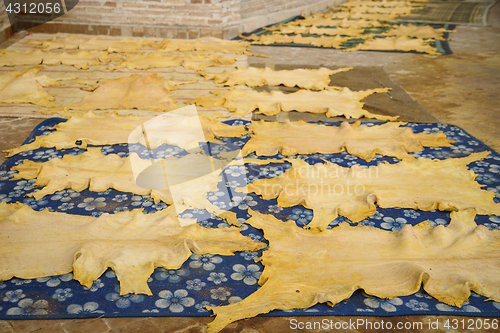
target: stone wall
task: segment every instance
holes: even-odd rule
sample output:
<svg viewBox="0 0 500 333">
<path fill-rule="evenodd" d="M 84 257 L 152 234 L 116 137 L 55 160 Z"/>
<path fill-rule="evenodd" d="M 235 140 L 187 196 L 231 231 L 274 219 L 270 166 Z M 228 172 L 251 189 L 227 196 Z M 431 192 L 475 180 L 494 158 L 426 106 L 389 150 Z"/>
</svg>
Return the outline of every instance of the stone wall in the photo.
<svg viewBox="0 0 500 333">
<path fill-rule="evenodd" d="M 228 39 L 232 38 L 244 31 L 250 31 L 262 26 L 276 22 L 298 14 L 303 10 L 307 12 L 321 10 L 339 0 L 167 0 L 80 0 L 76 7 L 66 14 L 50 22 L 31 29 L 32 31 L 54 33 L 60 32 L 122 36 L 174 38 L 194 38 L 210 36 Z"/>
</svg>

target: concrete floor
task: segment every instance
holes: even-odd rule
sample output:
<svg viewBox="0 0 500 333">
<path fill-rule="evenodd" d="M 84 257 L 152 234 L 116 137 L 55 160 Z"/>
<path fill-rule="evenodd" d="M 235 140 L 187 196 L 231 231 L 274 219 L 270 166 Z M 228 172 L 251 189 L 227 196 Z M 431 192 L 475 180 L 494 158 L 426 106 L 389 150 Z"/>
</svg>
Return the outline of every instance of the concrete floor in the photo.
<svg viewBox="0 0 500 333">
<path fill-rule="evenodd" d="M 500 83 L 500 7 L 497 3 L 490 11 L 489 27 L 458 26 L 458 33 L 452 34 L 451 47 L 455 54 L 437 57 L 418 54 L 367 52 L 344 53 L 337 50 L 253 46 L 251 52 L 273 56 L 271 58 L 250 58 L 251 63 L 299 64 L 345 66 L 382 66 L 392 79 L 400 85 L 415 99 L 443 122 L 458 125 L 497 151 L 500 151 L 500 94 L 498 90 Z M 0 332 L 94 332 L 173 332 L 193 333 L 204 332 L 206 323 L 212 318 L 171 318 L 103 318 L 83 320 L 0 321 Z M 0 118 L 0 149 L 7 149 L 21 144 L 35 125 L 43 119 L 24 119 Z M 223 332 L 227 333 L 234 332 L 254 333 L 261 332 L 292 332 L 289 322 L 290 318 L 272 318 L 258 317 L 231 324 Z M 418 331 L 446 332 L 446 329 L 434 330 L 428 329 L 427 322 L 439 319 L 442 325 L 444 320 L 463 317 L 408 316 L 404 317 L 367 318 L 374 322 L 387 321 L 424 322 L 424 330 Z M 351 317 L 327 317 L 334 322 L 340 322 L 358 319 Z M 316 317 L 300 317 L 301 322 L 311 321 Z M 372 332 L 368 330 L 344 330 L 348 332 Z M 299 332 L 323 332 L 304 329 Z M 405 332 L 415 332 L 418 330 L 408 330 Z"/>
</svg>

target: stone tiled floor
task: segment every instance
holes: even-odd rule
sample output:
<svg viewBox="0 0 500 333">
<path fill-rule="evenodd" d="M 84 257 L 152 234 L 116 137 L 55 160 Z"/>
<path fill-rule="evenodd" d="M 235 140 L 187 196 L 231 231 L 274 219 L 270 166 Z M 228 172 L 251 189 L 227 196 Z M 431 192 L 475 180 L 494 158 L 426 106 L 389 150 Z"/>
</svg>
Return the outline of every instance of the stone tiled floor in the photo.
<svg viewBox="0 0 500 333">
<path fill-rule="evenodd" d="M 443 122 L 458 125 L 497 151 L 500 151 L 500 108 L 498 88 L 500 84 L 500 7 L 497 3 L 492 9 L 489 18 L 490 27 L 459 26 L 458 33 L 452 35 L 453 40 L 452 44 L 453 55 L 437 57 L 415 54 L 367 52 L 344 53 L 340 51 L 302 48 L 264 47 L 256 46 L 251 48 L 253 52 L 272 56 L 272 58 L 250 58 L 253 63 L 265 62 L 278 64 L 299 64 L 343 66 L 383 66 L 386 72 L 414 98 Z M 143 332 L 196 333 L 205 331 L 205 324 L 212 320 L 208 318 L 104 318 L 80 320 L 0 321 L 0 333 L 9 332 L 37 332 L 42 333 L 75 332 Z M 325 332 L 337 330 L 290 330 L 290 318 L 259 317 L 234 323 L 225 328 L 223 332 L 263 333 L 280 332 Z M 28 119 L 0 118 L 0 150 L 18 146 L 42 119 Z M 423 329 L 396 330 L 400 332 L 469 332 L 465 330 L 447 330 L 442 326 L 445 320 L 464 317 L 440 316 L 406 316 L 404 317 L 364 317 L 372 322 L 390 321 L 394 323 L 401 322 L 423 322 Z M 342 332 L 381 332 L 381 330 L 369 329 L 363 326 L 358 329 L 347 329 Z M 334 323 L 359 319 L 352 317 L 326 317 Z M 304 322 L 325 319 L 316 317 L 301 317 L 297 320 Z M 428 322 L 440 321 L 441 325 L 437 330 L 429 328 Z M 0 162 L 4 161 L 1 155 Z"/>
</svg>

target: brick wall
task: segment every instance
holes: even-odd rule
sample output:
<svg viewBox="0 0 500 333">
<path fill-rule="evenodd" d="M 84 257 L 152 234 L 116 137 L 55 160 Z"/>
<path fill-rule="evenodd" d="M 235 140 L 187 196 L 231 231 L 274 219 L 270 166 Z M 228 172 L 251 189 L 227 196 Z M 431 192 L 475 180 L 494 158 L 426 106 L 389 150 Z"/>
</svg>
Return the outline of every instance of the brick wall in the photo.
<svg viewBox="0 0 500 333">
<path fill-rule="evenodd" d="M 261 26 L 280 21 L 290 16 L 299 14 L 302 9 L 314 11 L 324 9 L 328 5 L 332 5 L 336 0 L 80 0 L 77 6 L 68 13 L 46 24 L 33 28 L 32 31 L 55 33 L 60 32 L 94 34 L 172 38 L 196 38 L 206 36 L 212 36 L 228 39 L 234 37 L 243 31 L 253 30 Z"/>
<path fill-rule="evenodd" d="M 236 35 L 235 28 L 240 20 L 240 0 L 81 0 L 70 12 L 51 22 L 32 29 L 33 31 L 48 32 L 60 32 L 133 36 L 161 37 L 166 38 L 196 38 L 204 36 L 213 36 L 221 38 L 231 38 Z"/>
</svg>

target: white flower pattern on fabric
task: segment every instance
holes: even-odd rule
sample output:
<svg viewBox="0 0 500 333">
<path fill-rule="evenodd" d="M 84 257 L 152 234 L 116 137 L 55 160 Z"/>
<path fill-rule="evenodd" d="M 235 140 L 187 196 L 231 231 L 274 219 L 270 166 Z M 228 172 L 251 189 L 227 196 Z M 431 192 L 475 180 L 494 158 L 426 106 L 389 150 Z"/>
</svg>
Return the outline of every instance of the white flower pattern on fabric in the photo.
<svg viewBox="0 0 500 333">
<path fill-rule="evenodd" d="M 28 152 L 23 152 L 18 155 L 25 157 L 28 157 L 32 155 L 33 155 L 33 151 L 26 151 Z M 20 160 L 16 162 L 16 165 L 20 164 L 24 161 L 22 160 Z"/>
<path fill-rule="evenodd" d="M 25 298 L 18 302 L 18 307 L 14 307 L 7 310 L 7 315 L 45 315 L 48 313 L 46 309 L 48 306 L 48 302 L 45 300 L 39 300 L 35 302 L 29 298 Z"/>
<path fill-rule="evenodd" d="M 207 199 L 210 201 L 217 201 L 226 195 L 225 194 L 225 193 L 221 191 L 216 191 L 218 192 L 208 192 L 207 195 Z"/>
<path fill-rule="evenodd" d="M 88 302 L 83 305 L 84 306 L 77 304 L 72 304 L 67 307 L 67 312 L 71 314 L 80 314 L 85 313 L 89 314 L 96 313 L 102 314 L 106 312 L 103 311 L 98 309 L 99 305 L 95 302 Z"/>
<path fill-rule="evenodd" d="M 188 292 L 183 289 L 178 289 L 172 295 L 172 291 L 166 290 L 160 291 L 158 295 L 161 299 L 157 300 L 154 304 L 159 308 L 168 308 L 171 312 L 175 313 L 179 313 L 184 311 L 184 307 L 190 307 L 195 304 L 195 300 L 188 296 Z"/>
<path fill-rule="evenodd" d="M 475 162 L 475 164 L 481 167 L 486 167 L 490 166 L 490 163 L 483 161 L 479 161 Z"/>
<path fill-rule="evenodd" d="M 205 306 L 214 307 L 217 305 L 213 304 L 212 304 L 207 301 L 203 301 L 203 302 L 196 304 L 195 307 L 198 310 L 196 311 L 201 313 L 203 312 L 207 312 L 209 311 L 204 308 Z"/>
<path fill-rule="evenodd" d="M 51 297 L 59 301 L 64 301 L 68 298 L 69 298 L 73 296 L 71 288 L 67 288 L 61 289 L 63 288 L 60 288 L 56 289 L 54 294 Z"/>
<path fill-rule="evenodd" d="M 128 308 L 133 303 L 138 303 L 142 302 L 145 298 L 145 296 L 143 295 L 129 294 L 121 296 L 120 297 L 119 290 L 119 286 L 117 286 L 114 293 L 110 293 L 105 296 L 106 300 L 113 302 L 119 308 Z"/>
<path fill-rule="evenodd" d="M 117 213 L 121 212 L 128 211 L 127 207 L 118 207 L 120 208 L 116 208 L 113 212 L 113 213 Z"/>
<path fill-rule="evenodd" d="M 493 216 L 489 217 L 489 220 L 492 222 L 496 223 L 500 223 L 500 217 L 498 216 Z"/>
<path fill-rule="evenodd" d="M 205 228 L 211 228 L 213 224 L 214 223 L 208 220 L 204 220 L 200 222 L 197 223 L 201 226 Z"/>
<path fill-rule="evenodd" d="M 336 218 L 331 222 L 329 224 L 327 227 L 327 229 L 331 229 L 335 227 L 341 223 L 345 223 L 343 222 L 349 223 L 350 221 L 346 218 L 342 216 L 339 216 Z"/>
<path fill-rule="evenodd" d="M 491 223 L 485 223 L 484 226 L 488 228 L 490 230 L 500 230 L 500 226 L 499 224 Z"/>
<path fill-rule="evenodd" d="M 83 287 L 85 291 L 86 290 L 90 290 L 92 292 L 98 291 L 100 288 L 104 287 L 104 283 L 100 280 L 102 279 L 98 279 L 94 281 L 91 288 Z"/>
<path fill-rule="evenodd" d="M 26 198 L 23 200 L 23 204 L 30 206 L 33 210 L 43 210 L 48 202 L 47 200 L 37 200 L 33 198 Z"/>
<path fill-rule="evenodd" d="M 108 278 L 116 278 L 116 275 L 113 270 L 108 270 L 104 275 Z"/>
<path fill-rule="evenodd" d="M 258 258 L 259 254 L 256 252 L 248 251 L 244 251 L 239 254 L 244 258 L 244 259 L 248 261 L 252 261 Z"/>
<path fill-rule="evenodd" d="M 191 213 L 181 213 L 183 214 L 179 215 L 180 218 L 187 219 L 191 219 L 195 218 L 193 214 Z"/>
<path fill-rule="evenodd" d="M 364 299 L 364 304 L 374 309 L 378 308 L 382 308 L 384 310 L 388 312 L 393 312 L 398 311 L 396 307 L 402 305 L 403 301 L 398 297 L 394 298 L 390 300 L 381 299 L 372 297 L 369 297 Z"/>
<path fill-rule="evenodd" d="M 343 163 L 344 161 L 344 159 L 342 158 L 332 158 L 329 160 L 333 163 L 338 163 L 336 164 L 340 163 Z"/>
<path fill-rule="evenodd" d="M 33 189 L 33 185 L 36 181 L 36 179 L 32 179 L 28 180 L 24 180 L 20 181 L 17 182 L 15 188 L 14 186 L 14 190 L 23 191 L 28 191 L 32 189 Z"/>
<path fill-rule="evenodd" d="M 135 195 L 132 197 L 132 201 L 131 205 L 133 206 L 137 206 L 148 207 L 153 205 L 154 203 L 154 202 L 149 195 L 139 196 L 141 195 Z"/>
<path fill-rule="evenodd" d="M 210 271 L 215 269 L 215 264 L 220 264 L 223 260 L 221 257 L 207 254 L 208 255 L 202 255 L 192 254 L 190 258 L 191 262 L 189 264 L 190 267 L 194 268 L 198 268 L 203 267 L 204 270 Z"/>
<path fill-rule="evenodd" d="M 434 155 L 430 154 L 425 154 L 422 152 L 417 152 L 412 155 L 416 158 L 423 157 L 421 158 L 432 159 L 434 158 Z"/>
<path fill-rule="evenodd" d="M 413 295 L 419 298 L 432 299 L 433 297 L 429 295 L 425 292 L 421 291 L 419 291 Z"/>
<path fill-rule="evenodd" d="M 367 219 L 364 220 L 358 223 L 361 225 L 366 226 L 373 227 L 375 226 L 375 222 L 371 221 Z"/>
<path fill-rule="evenodd" d="M 0 194 L 0 202 L 4 202 L 7 203 L 11 201 L 12 199 L 6 196 L 8 195 L 5 194 Z"/>
<path fill-rule="evenodd" d="M 245 224 L 246 220 L 245 218 L 238 218 L 237 220 L 243 225 L 240 230 L 243 231 L 247 230 L 249 225 Z M 222 222 L 217 225 L 218 228 L 225 228 L 232 227 L 226 222 Z"/>
<path fill-rule="evenodd" d="M 428 304 L 424 302 L 420 302 L 416 300 L 410 300 L 410 301 L 405 303 L 405 307 L 406 306 L 412 310 L 415 311 L 429 311 L 429 309 Z"/>
<path fill-rule="evenodd" d="M 282 168 L 272 166 L 274 167 L 267 167 L 261 168 L 260 173 L 259 171 L 259 176 L 263 176 L 267 178 L 274 178 L 282 174 L 283 174 L 284 170 Z"/>
<path fill-rule="evenodd" d="M 359 158 L 353 155 L 348 155 L 348 153 L 344 152 L 340 154 L 344 154 L 347 156 L 344 156 L 345 160 L 355 161 L 360 159 Z"/>
<path fill-rule="evenodd" d="M 476 179 L 479 183 L 490 184 L 491 184 L 498 181 L 499 180 L 492 175 L 488 174 L 479 174 Z"/>
<path fill-rule="evenodd" d="M 238 177 L 246 174 L 246 168 L 243 166 L 229 166 L 224 169 L 224 173 L 229 176 L 234 177 Z"/>
<path fill-rule="evenodd" d="M 257 206 L 257 202 L 250 196 L 248 195 L 244 197 L 236 197 L 238 196 L 233 197 L 233 201 L 230 205 L 233 207 L 236 207 L 241 210 L 246 210 L 250 207 Z"/>
<path fill-rule="evenodd" d="M 60 210 L 64 211 L 69 210 L 74 208 L 74 204 L 72 203 L 63 203 L 63 204 L 57 207 Z"/>
<path fill-rule="evenodd" d="M 237 181 L 233 180 L 234 181 L 230 181 L 226 182 L 226 187 L 231 187 L 229 188 L 234 189 L 243 185 L 241 184 Z"/>
<path fill-rule="evenodd" d="M 416 212 L 418 211 L 412 210 L 404 210 L 404 216 L 409 218 L 416 219 L 419 215 L 420 217 L 420 213 Z"/>
<path fill-rule="evenodd" d="M 233 296 L 228 299 L 228 303 L 231 304 L 236 303 L 242 300 L 240 297 L 236 296 Z"/>
<path fill-rule="evenodd" d="M 480 173 L 484 172 L 484 168 L 480 167 L 473 167 L 470 169 L 476 173 Z"/>
<path fill-rule="evenodd" d="M 26 295 L 24 294 L 22 289 L 17 289 L 15 290 L 7 291 L 4 297 L 3 296 L 3 301 L 8 302 L 13 302 L 13 303 L 17 302 L 21 299 L 25 297 Z"/>
<path fill-rule="evenodd" d="M 224 273 L 218 273 L 212 272 L 208 278 L 207 279 L 207 280 L 212 282 L 215 284 L 222 284 L 220 283 L 225 282 L 229 279 L 226 278 Z"/>
<path fill-rule="evenodd" d="M 445 227 L 448 223 L 449 222 L 445 220 L 440 218 L 437 218 L 433 220 L 429 220 L 429 222 L 428 222 L 431 227 L 435 227 L 439 225 L 444 225 Z"/>
<path fill-rule="evenodd" d="M 121 202 L 122 202 L 128 199 L 128 196 L 126 195 L 116 195 L 112 200 L 120 203 Z"/>
<path fill-rule="evenodd" d="M 257 281 L 261 274 L 259 265 L 251 264 L 246 267 L 240 264 L 237 264 L 233 266 L 233 270 L 236 272 L 230 275 L 233 280 L 243 280 L 244 283 L 248 285 L 254 285 L 258 282 Z"/>
<path fill-rule="evenodd" d="M 281 207 L 276 206 L 278 205 L 269 205 L 268 207 L 268 211 L 272 213 L 278 213 L 282 211 L 284 209 Z"/>
<path fill-rule="evenodd" d="M 488 171 L 489 171 L 493 173 L 500 173 L 500 166 L 496 165 L 491 165 Z"/>
<path fill-rule="evenodd" d="M 263 236 L 253 234 L 253 233 L 249 234 L 248 233 L 248 238 L 249 236 L 252 240 L 257 241 L 261 241 L 262 237 Z"/>
<path fill-rule="evenodd" d="M 218 202 L 211 202 L 220 209 L 226 209 L 226 203 L 222 201 Z"/>
<path fill-rule="evenodd" d="M 487 187 L 486 191 L 491 191 L 495 193 L 495 196 L 494 201 L 498 203 L 500 200 L 500 186 L 497 186 L 493 187 Z"/>
<path fill-rule="evenodd" d="M 150 209 L 151 208 L 153 209 L 146 211 L 144 212 L 146 213 L 154 213 L 154 212 L 162 210 L 168 207 L 168 205 L 162 202 L 159 203 L 151 205 Z"/>
<path fill-rule="evenodd" d="M 21 279 L 13 278 L 10 282 L 16 285 L 17 286 L 27 284 L 29 284 L 33 281 L 30 279 Z M 1 287 L 0 289 L 2 289 Z"/>
<path fill-rule="evenodd" d="M 157 158 L 155 159 L 163 159 L 166 157 L 175 155 L 180 153 L 184 150 L 178 147 L 171 147 L 157 152 L 155 157 Z"/>
<path fill-rule="evenodd" d="M 24 196 L 25 191 L 21 190 L 16 190 L 14 191 L 14 190 L 12 191 L 7 195 L 11 198 L 20 197 Z"/>
<path fill-rule="evenodd" d="M 16 171 L 7 171 L 4 170 L 0 171 L 0 181 L 5 181 L 10 179 L 18 172 Z"/>
<path fill-rule="evenodd" d="M 51 200 L 56 201 L 58 200 L 62 202 L 67 202 L 72 200 L 72 199 L 80 196 L 80 193 L 70 189 L 65 190 L 59 191 L 53 194 L 50 198 Z"/>
<path fill-rule="evenodd" d="M 390 230 L 394 232 L 399 231 L 401 230 L 404 225 L 406 225 L 407 221 L 407 220 L 403 218 L 399 218 L 399 217 L 395 219 L 391 217 L 385 217 L 383 218 L 384 222 L 380 224 L 382 228 Z"/>
<path fill-rule="evenodd" d="M 232 294 L 223 287 L 218 287 L 220 288 L 211 289 L 210 292 L 212 294 L 209 296 L 213 299 L 217 299 L 223 301 L 224 301 L 228 298 L 227 297 L 231 295 Z"/>
<path fill-rule="evenodd" d="M 77 148 L 72 148 L 74 149 L 69 150 L 67 154 L 72 155 L 79 155 L 85 152 L 86 150 L 81 149 Z"/>
<path fill-rule="evenodd" d="M 440 129 L 438 128 L 424 128 L 423 133 L 428 134 L 436 134 L 440 132 Z"/>
<path fill-rule="evenodd" d="M 288 216 L 288 219 L 293 220 L 297 223 L 301 225 L 307 225 L 313 218 L 313 213 L 312 211 L 308 209 L 295 208 L 292 210 L 292 214 Z"/>
<path fill-rule="evenodd" d="M 481 311 L 477 308 L 469 304 L 469 302 L 464 302 L 461 308 L 450 306 L 446 304 L 442 303 L 440 303 L 436 304 L 436 308 L 441 311 L 452 312 L 473 312 L 480 313 Z"/>
<path fill-rule="evenodd" d="M 171 283 L 177 283 L 181 281 L 183 277 L 185 277 L 189 275 L 190 274 L 189 270 L 185 269 L 172 270 L 168 270 L 164 268 L 158 268 L 156 273 L 154 275 L 155 279 L 162 281 L 167 280 Z"/>
<path fill-rule="evenodd" d="M 48 149 L 45 151 L 37 151 L 33 157 L 33 159 L 50 159 L 57 158 L 57 150 L 53 149 Z"/>
<path fill-rule="evenodd" d="M 104 197 L 100 197 L 96 198 L 85 198 L 83 202 L 77 205 L 77 207 L 81 208 L 85 208 L 86 211 L 91 211 L 95 209 L 104 207 L 106 206 L 105 199 Z"/>
<path fill-rule="evenodd" d="M 58 286 L 61 282 L 67 282 L 73 279 L 73 275 L 72 273 L 68 273 L 60 276 L 54 277 L 49 277 L 39 278 L 35 280 L 38 282 L 46 282 L 47 287 L 54 287 Z"/>
<path fill-rule="evenodd" d="M 231 148 L 227 146 L 218 144 L 210 144 L 210 154 L 212 155 L 216 155 L 222 152 L 226 152 L 231 151 Z"/>
<path fill-rule="evenodd" d="M 192 289 L 196 291 L 200 291 L 205 285 L 206 287 L 206 283 L 201 281 L 200 279 L 193 279 L 195 280 L 190 280 L 186 281 L 186 288 L 188 289 Z"/>
<path fill-rule="evenodd" d="M 469 155 L 474 152 L 474 149 L 469 147 L 467 147 L 464 145 L 458 145 L 456 146 L 452 146 L 451 148 L 455 154 L 460 154 Z"/>
</svg>

